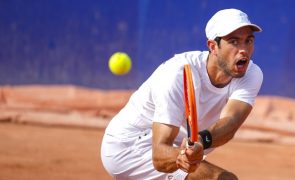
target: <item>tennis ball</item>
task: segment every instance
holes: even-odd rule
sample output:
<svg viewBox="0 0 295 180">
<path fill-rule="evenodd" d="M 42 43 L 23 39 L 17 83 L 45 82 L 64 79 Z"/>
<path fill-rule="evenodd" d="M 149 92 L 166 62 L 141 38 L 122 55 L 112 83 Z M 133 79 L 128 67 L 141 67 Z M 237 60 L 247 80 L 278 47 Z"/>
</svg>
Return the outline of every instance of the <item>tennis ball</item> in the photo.
<svg viewBox="0 0 295 180">
<path fill-rule="evenodd" d="M 132 64 L 131 58 L 126 53 L 122 52 L 115 52 L 110 58 L 108 63 L 110 71 L 114 74 L 117 75 L 124 75 L 128 73 L 131 70 Z"/>
</svg>

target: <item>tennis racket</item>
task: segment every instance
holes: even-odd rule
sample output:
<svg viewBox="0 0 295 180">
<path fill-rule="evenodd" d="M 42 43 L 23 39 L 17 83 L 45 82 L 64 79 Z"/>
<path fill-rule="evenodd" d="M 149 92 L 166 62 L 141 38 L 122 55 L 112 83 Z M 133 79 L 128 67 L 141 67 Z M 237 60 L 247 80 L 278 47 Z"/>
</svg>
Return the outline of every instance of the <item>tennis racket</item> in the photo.
<svg viewBox="0 0 295 180">
<path fill-rule="evenodd" d="M 195 97 L 194 85 L 192 75 L 191 69 L 189 64 L 185 64 L 187 65 L 184 65 L 183 74 L 184 90 L 185 106 L 185 116 L 187 123 L 187 128 L 188 140 L 188 144 L 187 142 L 188 147 L 193 147 L 196 141 L 197 143 L 198 141 L 198 132 L 197 115 L 197 111 Z"/>
</svg>

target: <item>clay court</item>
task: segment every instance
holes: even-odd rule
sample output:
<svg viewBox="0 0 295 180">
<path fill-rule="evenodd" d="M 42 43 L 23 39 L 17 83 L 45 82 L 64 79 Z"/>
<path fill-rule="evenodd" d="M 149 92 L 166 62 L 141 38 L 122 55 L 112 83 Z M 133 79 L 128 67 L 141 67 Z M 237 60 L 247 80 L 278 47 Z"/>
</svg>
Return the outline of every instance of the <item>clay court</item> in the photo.
<svg viewBox="0 0 295 180">
<path fill-rule="evenodd" d="M 120 91 L 102 91 L 73 87 L 63 87 L 26 86 L 22 87 L 0 87 L 1 92 L 0 105 L 0 170 L 0 180 L 40 180 L 60 179 L 65 180 L 79 179 L 83 180 L 106 179 L 111 179 L 104 169 L 100 160 L 100 145 L 104 130 L 109 120 L 126 102 L 132 92 Z M 235 173 L 242 180 L 290 180 L 295 178 L 295 155 L 294 100 L 275 97 L 258 97 L 256 107 L 238 133 L 233 141 L 215 150 L 208 156 L 208 160 Z"/>
<path fill-rule="evenodd" d="M 0 164 L 1 172 L 0 179 L 7 180 L 27 180 L 40 179 L 44 180 L 57 179 L 69 180 L 76 179 L 86 180 L 105 179 L 112 179 L 105 171 L 100 161 L 99 153 L 100 151 L 100 144 L 103 133 L 103 129 L 68 128 L 51 127 L 15 124 L 9 123 L 0 123 L 0 134 L 1 138 L 0 145 Z M 273 180 L 289 180 L 294 179 L 295 173 L 295 147 L 283 145 L 268 143 L 247 142 L 233 141 L 221 148 L 210 154 L 208 160 L 236 173 L 241 180 L 260 180 L 264 179 Z"/>
</svg>

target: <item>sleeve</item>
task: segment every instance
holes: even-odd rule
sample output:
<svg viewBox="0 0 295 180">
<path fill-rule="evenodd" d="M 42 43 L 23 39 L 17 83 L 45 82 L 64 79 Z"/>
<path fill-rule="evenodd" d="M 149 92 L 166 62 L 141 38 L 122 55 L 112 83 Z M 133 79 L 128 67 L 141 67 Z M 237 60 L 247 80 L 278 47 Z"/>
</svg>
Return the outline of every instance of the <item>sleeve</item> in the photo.
<svg viewBox="0 0 295 180">
<path fill-rule="evenodd" d="M 234 85 L 230 95 L 229 99 L 234 99 L 242 101 L 247 103 L 253 106 L 256 96 L 257 96 L 262 84 L 263 78 L 263 74 L 261 70 L 258 66 L 253 63 L 251 65 L 249 70 L 243 78 L 236 79 L 236 84 Z"/>
<path fill-rule="evenodd" d="M 183 124 L 184 118 L 184 108 L 183 85 L 183 72 L 181 64 L 174 64 L 164 63 L 157 74 L 154 78 L 156 78 L 151 88 L 152 90 L 152 98 L 155 106 L 155 110 L 153 120 L 153 122 L 158 122 L 173 125 L 179 127 Z"/>
</svg>

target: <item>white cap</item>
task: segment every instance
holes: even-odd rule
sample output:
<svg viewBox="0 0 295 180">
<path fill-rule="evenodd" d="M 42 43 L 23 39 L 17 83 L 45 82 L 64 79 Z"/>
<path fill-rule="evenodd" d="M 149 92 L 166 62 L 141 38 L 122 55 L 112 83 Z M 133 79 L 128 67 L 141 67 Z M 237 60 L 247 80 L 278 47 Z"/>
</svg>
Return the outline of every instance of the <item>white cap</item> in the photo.
<svg viewBox="0 0 295 180">
<path fill-rule="evenodd" d="M 205 30 L 207 38 L 213 40 L 217 37 L 221 37 L 225 36 L 238 29 L 241 27 L 247 26 L 251 26 L 252 30 L 257 32 L 261 32 L 262 30 L 258 25 L 252 24 L 248 18 L 247 14 L 239 10 L 235 9 L 225 9 L 219 11 L 215 14 L 213 16 L 208 22 Z"/>
</svg>

